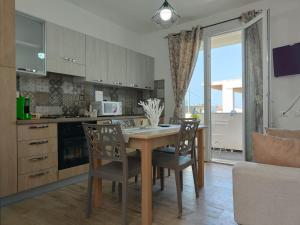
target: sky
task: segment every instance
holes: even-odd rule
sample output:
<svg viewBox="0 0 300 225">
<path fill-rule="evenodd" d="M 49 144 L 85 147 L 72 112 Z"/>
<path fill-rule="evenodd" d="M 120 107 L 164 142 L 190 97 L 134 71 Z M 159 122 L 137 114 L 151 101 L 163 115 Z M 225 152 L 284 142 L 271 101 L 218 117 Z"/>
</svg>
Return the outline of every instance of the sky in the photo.
<svg viewBox="0 0 300 225">
<path fill-rule="evenodd" d="M 225 80 L 240 79 L 242 78 L 242 48 L 241 44 L 236 44 L 218 48 L 213 48 L 211 51 L 211 78 L 212 82 L 215 81 Z M 191 81 L 188 90 L 186 97 L 186 104 L 187 106 L 188 96 L 190 96 L 190 105 L 198 105 L 204 104 L 204 53 L 202 49 L 199 53 L 197 61 Z M 213 90 L 211 95 L 212 99 L 212 108 L 217 105 L 221 105 L 222 103 L 221 91 Z M 242 108 L 242 98 L 239 93 L 236 97 L 236 107 Z"/>
</svg>

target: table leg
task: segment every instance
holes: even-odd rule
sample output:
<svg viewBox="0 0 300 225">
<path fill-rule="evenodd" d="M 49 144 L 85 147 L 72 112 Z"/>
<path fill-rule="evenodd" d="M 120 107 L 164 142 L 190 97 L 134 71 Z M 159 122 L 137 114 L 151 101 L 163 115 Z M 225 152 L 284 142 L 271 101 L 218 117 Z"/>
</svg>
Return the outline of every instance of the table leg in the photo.
<svg viewBox="0 0 300 225">
<path fill-rule="evenodd" d="M 102 179 L 97 177 L 94 177 L 93 180 L 93 187 L 94 195 L 93 197 L 94 207 L 99 207 L 101 206 L 102 194 Z M 95 160 L 94 163 L 94 165 L 96 168 L 101 166 L 101 160 Z"/>
<path fill-rule="evenodd" d="M 198 176 L 197 181 L 198 179 L 198 184 L 199 188 L 202 188 L 204 185 L 204 130 L 202 129 L 198 129 L 197 134 L 197 139 L 198 161 Z"/>
<path fill-rule="evenodd" d="M 148 225 L 152 224 L 152 149 L 151 145 L 149 141 L 145 140 L 144 145 L 143 143 L 143 148 L 141 151 L 141 158 L 142 188 L 142 198 L 141 209 L 142 207 L 141 224 L 144 225 Z"/>
</svg>

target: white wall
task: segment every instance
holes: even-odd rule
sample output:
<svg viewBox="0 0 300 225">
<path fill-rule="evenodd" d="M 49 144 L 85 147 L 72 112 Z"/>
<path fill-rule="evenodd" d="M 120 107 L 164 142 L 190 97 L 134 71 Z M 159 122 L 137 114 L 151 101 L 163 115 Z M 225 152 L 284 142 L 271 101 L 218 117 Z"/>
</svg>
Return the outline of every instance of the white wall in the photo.
<svg viewBox="0 0 300 225">
<path fill-rule="evenodd" d="M 167 42 L 163 37 L 168 33 L 177 32 L 183 29 L 189 29 L 193 26 L 199 24 L 203 26 L 238 16 L 243 12 L 253 9 L 271 9 L 271 24 L 272 48 L 291 43 L 300 42 L 300 30 L 299 26 L 300 16 L 300 0 L 267 0 L 255 4 L 251 4 L 241 8 L 235 9 L 211 16 L 206 18 L 175 26 L 170 29 L 145 35 L 140 35 L 124 28 L 110 21 L 98 17 L 76 6 L 61 0 L 16 0 L 16 9 L 20 11 L 43 19 L 87 34 L 115 44 L 147 54 L 155 57 L 155 79 L 165 79 L 166 117 L 172 115 L 174 106 L 174 100 L 170 75 L 170 71 Z M 284 119 L 280 117 L 280 111 L 284 110 L 295 97 L 300 94 L 300 76 L 293 76 L 278 78 L 271 77 L 272 94 L 271 92 L 273 126 L 277 127 L 296 128 L 300 128 L 300 117 L 295 117 L 295 111 L 300 109 L 300 104 Z M 213 28 L 218 30 L 218 27 Z"/>
<path fill-rule="evenodd" d="M 61 0 L 16 0 L 16 10 L 45 20 L 54 23 L 98 38 L 133 50 L 140 51 L 140 43 L 141 38 L 138 34 L 128 30 L 110 21 L 100 18 L 95 15 L 72 4 Z"/>
<path fill-rule="evenodd" d="M 271 9 L 271 42 L 272 48 L 293 43 L 300 42 L 300 30 L 299 26 L 300 16 L 300 0 L 266 0 L 255 4 L 251 4 L 241 8 L 235 9 L 219 14 L 214 15 L 203 19 L 175 26 L 169 29 L 158 32 L 145 35 L 142 39 L 142 43 L 143 51 L 155 57 L 156 61 L 155 76 L 156 79 L 165 79 L 166 115 L 167 117 L 172 115 L 174 106 L 174 100 L 170 75 L 167 41 L 163 37 L 169 33 L 178 32 L 183 29 L 191 29 L 192 26 L 197 25 L 205 26 L 210 24 L 239 16 L 243 12 L 254 9 Z M 296 108 L 289 114 L 288 118 L 282 119 L 279 112 L 285 110 L 287 106 L 291 103 L 296 96 L 300 94 L 300 76 L 292 76 L 279 78 L 275 78 L 272 74 L 271 83 L 271 101 L 272 126 L 277 127 L 295 129 L 300 128 L 300 118 L 295 115 L 296 110 L 300 110 L 300 103 L 298 103 Z M 222 29 L 225 27 L 219 26 L 213 29 Z"/>
</svg>

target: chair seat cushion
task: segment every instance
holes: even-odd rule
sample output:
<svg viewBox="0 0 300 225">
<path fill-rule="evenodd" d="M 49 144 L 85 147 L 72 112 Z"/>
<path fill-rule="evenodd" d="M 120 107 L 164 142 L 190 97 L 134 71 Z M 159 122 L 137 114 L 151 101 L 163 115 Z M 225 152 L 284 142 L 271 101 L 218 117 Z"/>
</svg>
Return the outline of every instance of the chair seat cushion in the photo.
<svg viewBox="0 0 300 225">
<path fill-rule="evenodd" d="M 174 147 L 168 146 L 170 147 L 164 147 L 156 149 L 154 151 L 167 153 L 172 154 L 174 154 L 176 150 L 176 148 Z"/>
<path fill-rule="evenodd" d="M 175 154 L 172 154 L 158 151 L 153 153 L 153 165 L 160 167 L 172 169 L 180 169 L 185 168 L 191 165 L 192 164 L 192 160 L 190 156 L 182 156 L 176 157 Z"/>
<path fill-rule="evenodd" d="M 126 148 L 127 154 L 127 156 L 131 158 L 135 158 L 140 160 L 141 154 L 140 150 L 135 150 L 129 149 L 131 150 L 127 149 Z"/>
<path fill-rule="evenodd" d="M 115 162 L 110 162 L 104 165 L 99 168 L 94 170 L 94 176 L 102 177 L 102 178 L 110 180 L 117 181 L 121 182 L 123 177 L 123 166 L 122 162 L 117 162 L 113 161 Z M 135 158 L 128 157 L 128 178 L 130 178 L 140 174 L 141 169 L 140 164 L 140 160 L 139 160 Z"/>
</svg>

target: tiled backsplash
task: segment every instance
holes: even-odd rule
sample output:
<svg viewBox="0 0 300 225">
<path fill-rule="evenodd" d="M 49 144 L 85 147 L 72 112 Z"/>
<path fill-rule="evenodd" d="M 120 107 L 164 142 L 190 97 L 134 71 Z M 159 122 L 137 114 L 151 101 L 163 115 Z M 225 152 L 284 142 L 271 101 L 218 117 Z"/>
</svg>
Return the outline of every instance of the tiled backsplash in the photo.
<svg viewBox="0 0 300 225">
<path fill-rule="evenodd" d="M 128 88 L 120 88 L 105 86 L 82 82 L 79 82 L 77 78 L 59 74 L 48 73 L 47 77 L 33 77 L 21 75 L 17 77 L 17 89 L 22 96 L 27 96 L 31 98 L 31 112 L 38 112 L 44 115 L 83 115 L 85 110 L 88 110 L 89 106 L 95 99 L 95 90 L 103 91 L 103 96 L 104 100 L 119 101 L 123 102 L 123 115 L 134 115 L 143 114 L 142 108 L 137 104 L 141 100 L 145 100 L 151 97 L 156 97 L 164 100 L 164 80 L 155 81 L 155 90 L 153 91 Z"/>
</svg>

